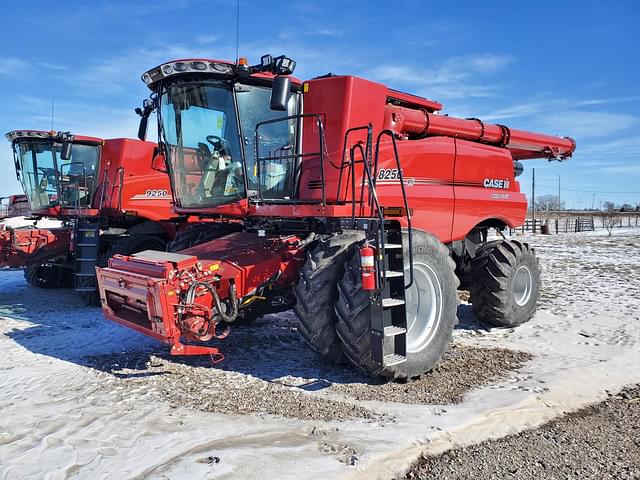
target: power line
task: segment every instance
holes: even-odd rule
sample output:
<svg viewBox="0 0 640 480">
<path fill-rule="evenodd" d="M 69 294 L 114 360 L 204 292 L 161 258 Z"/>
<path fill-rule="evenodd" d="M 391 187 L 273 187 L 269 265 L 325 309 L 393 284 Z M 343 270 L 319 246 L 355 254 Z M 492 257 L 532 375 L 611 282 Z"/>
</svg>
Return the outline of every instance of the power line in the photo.
<svg viewBox="0 0 640 480">
<path fill-rule="evenodd" d="M 565 190 L 574 192 L 587 193 L 600 193 L 623 194 L 640 194 L 640 191 L 621 191 L 605 190 L 583 189 L 579 189 L 567 187 L 562 187 L 563 192 Z M 550 189 L 554 189 L 557 188 L 557 185 L 541 182 L 536 181 L 536 185 Z"/>
<path fill-rule="evenodd" d="M 563 190 L 574 191 L 572 192 L 589 193 L 603 193 L 608 194 L 606 193 L 613 194 L 640 194 L 640 191 L 615 191 L 595 190 L 589 189 L 585 190 L 581 189 L 574 189 L 563 187 Z"/>
</svg>

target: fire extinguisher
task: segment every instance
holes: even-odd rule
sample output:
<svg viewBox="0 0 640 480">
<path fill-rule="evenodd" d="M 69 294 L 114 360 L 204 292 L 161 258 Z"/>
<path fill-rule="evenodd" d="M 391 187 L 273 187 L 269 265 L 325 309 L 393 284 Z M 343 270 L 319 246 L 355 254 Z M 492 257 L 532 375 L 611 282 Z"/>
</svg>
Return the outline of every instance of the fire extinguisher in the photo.
<svg viewBox="0 0 640 480">
<path fill-rule="evenodd" d="M 360 259 L 361 267 L 362 287 L 364 291 L 373 291 L 376 287 L 375 264 L 374 260 L 375 250 L 366 242 L 360 249 Z"/>
</svg>

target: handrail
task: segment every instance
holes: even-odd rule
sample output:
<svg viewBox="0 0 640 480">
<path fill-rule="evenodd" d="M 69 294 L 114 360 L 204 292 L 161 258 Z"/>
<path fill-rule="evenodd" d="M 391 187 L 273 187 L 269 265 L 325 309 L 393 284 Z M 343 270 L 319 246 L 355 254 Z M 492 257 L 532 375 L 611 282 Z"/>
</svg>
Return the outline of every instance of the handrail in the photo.
<svg viewBox="0 0 640 480">
<path fill-rule="evenodd" d="M 413 263 L 413 253 L 411 212 L 409 208 L 402 170 L 401 166 L 394 132 L 387 129 L 379 132 L 376 142 L 375 160 L 374 164 L 377 170 L 379 155 L 379 150 L 381 138 L 386 135 L 390 137 L 392 141 L 394 156 L 396 162 L 406 215 L 407 221 L 409 244 L 409 255 L 410 277 L 409 283 L 404 287 L 407 289 L 412 286 L 414 278 Z M 382 252 L 384 255 L 384 248 Z"/>
<path fill-rule="evenodd" d="M 339 198 L 341 187 L 343 172 L 345 165 L 349 168 L 349 173 L 351 173 L 352 162 L 346 162 L 347 143 L 349 135 L 353 132 L 363 130 L 367 130 L 367 146 L 369 157 L 365 156 L 363 158 L 370 158 L 370 154 L 372 135 L 372 125 L 371 123 L 365 126 L 355 127 L 347 129 L 344 136 L 341 164 L 340 165 L 340 172 L 338 180 L 337 191 L 337 198 Z M 344 201 L 346 201 L 347 195 L 346 191 Z M 349 180 L 347 177 L 347 183 Z"/>
<path fill-rule="evenodd" d="M 321 114 L 307 113 L 269 119 L 257 123 L 254 132 L 254 147 L 258 178 L 258 193 L 261 202 L 264 202 L 260 181 L 260 163 L 265 161 L 272 160 L 277 157 L 261 157 L 259 153 L 259 128 L 265 125 L 280 122 L 292 120 L 299 120 L 305 118 L 315 118 L 316 124 L 318 128 L 319 142 L 319 152 L 307 153 L 296 153 L 288 155 L 281 155 L 276 158 L 281 160 L 300 159 L 312 156 L 318 156 L 320 161 L 321 178 L 322 188 L 322 207 L 326 206 L 326 189 L 324 164 L 325 138 L 324 127 Z"/>
</svg>

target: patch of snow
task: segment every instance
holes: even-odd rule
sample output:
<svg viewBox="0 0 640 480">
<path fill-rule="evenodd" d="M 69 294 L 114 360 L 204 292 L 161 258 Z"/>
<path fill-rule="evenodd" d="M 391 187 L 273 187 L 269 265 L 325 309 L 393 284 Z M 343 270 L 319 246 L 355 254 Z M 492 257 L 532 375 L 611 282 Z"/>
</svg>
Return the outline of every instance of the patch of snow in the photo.
<svg viewBox="0 0 640 480">
<path fill-rule="evenodd" d="M 37 228 L 58 228 L 62 226 L 63 222 L 59 220 L 47 217 L 44 217 L 38 220 L 31 219 L 24 216 L 20 216 L 16 217 L 10 217 L 0 221 L 0 229 L 4 230 L 7 229 L 30 228 L 32 227 Z"/>
</svg>

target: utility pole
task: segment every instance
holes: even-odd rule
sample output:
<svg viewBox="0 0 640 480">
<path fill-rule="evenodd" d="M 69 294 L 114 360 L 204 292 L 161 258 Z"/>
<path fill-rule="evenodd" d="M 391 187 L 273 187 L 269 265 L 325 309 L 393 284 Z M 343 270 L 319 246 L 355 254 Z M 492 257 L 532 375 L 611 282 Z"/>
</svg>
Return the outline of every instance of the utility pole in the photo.
<svg viewBox="0 0 640 480">
<path fill-rule="evenodd" d="M 558 175 L 558 212 L 560 212 L 561 208 L 561 188 L 560 179 L 560 175 Z"/>
<path fill-rule="evenodd" d="M 595 193 L 593 193 L 592 202 L 592 210 L 594 210 L 595 200 L 595 195 L 596 197 Z"/>
<path fill-rule="evenodd" d="M 532 212 L 533 232 L 535 235 L 535 229 L 536 231 L 535 224 L 535 168 L 533 168 L 532 171 Z"/>
</svg>

